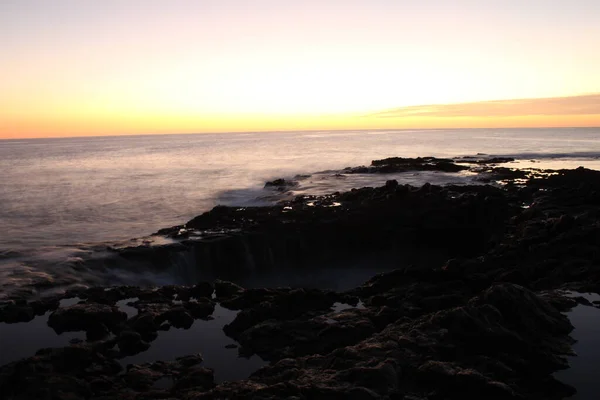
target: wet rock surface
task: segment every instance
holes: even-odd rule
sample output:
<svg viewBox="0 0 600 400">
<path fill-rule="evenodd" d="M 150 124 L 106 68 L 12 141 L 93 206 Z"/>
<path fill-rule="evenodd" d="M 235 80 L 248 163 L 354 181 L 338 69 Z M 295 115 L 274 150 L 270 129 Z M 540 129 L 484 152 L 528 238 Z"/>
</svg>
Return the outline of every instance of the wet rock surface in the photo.
<svg viewBox="0 0 600 400">
<path fill-rule="evenodd" d="M 281 192 L 287 191 L 293 188 L 298 186 L 298 181 L 294 180 L 287 180 L 283 178 L 279 178 L 272 181 L 268 181 L 266 182 L 264 187 L 267 188 L 273 189 L 278 191 Z"/>
<path fill-rule="evenodd" d="M 0 367 L 0 391 L 6 399 L 184 398 L 189 399 L 255 398 L 446 399 L 562 399 L 574 393 L 574 389 L 554 379 L 552 373 L 568 367 L 567 356 L 572 353 L 571 324 L 563 313 L 579 304 L 596 306 L 566 295 L 564 290 L 600 293 L 600 173 L 581 168 L 520 176 L 502 187 L 483 186 L 411 187 L 392 181 L 380 188 L 366 188 L 319 197 L 303 196 L 276 206 L 249 208 L 218 207 L 180 226 L 160 231 L 179 241 L 170 252 L 197 251 L 198 268 L 219 269 L 221 280 L 188 286 L 89 288 L 46 299 L 14 299 L 0 306 L 0 323 L 26 323 L 39 315 L 49 313 L 48 324 L 57 331 L 85 331 L 87 341 L 62 348 L 39 350 L 35 356 Z M 210 319 L 217 304 L 238 314 L 222 330 L 234 342 L 225 350 L 245 356 L 258 355 L 270 363 L 244 380 L 218 383 L 199 355 L 122 367 L 120 359 L 146 350 L 164 330 L 187 329 L 198 319 Z M 304 288 L 246 288 L 225 279 L 254 271 L 280 267 L 303 268 L 308 260 L 328 258 L 341 253 L 349 257 L 388 250 L 398 259 L 396 270 L 376 275 L 356 288 L 343 292 Z M 386 159 L 367 168 L 402 168 L 417 163 L 423 168 L 454 168 L 456 159 Z M 484 166 L 493 180 L 511 175 L 502 169 Z M 127 299 L 136 312 L 129 316 L 116 306 Z M 78 302 L 62 307 L 58 302 L 76 296 Z"/>
</svg>

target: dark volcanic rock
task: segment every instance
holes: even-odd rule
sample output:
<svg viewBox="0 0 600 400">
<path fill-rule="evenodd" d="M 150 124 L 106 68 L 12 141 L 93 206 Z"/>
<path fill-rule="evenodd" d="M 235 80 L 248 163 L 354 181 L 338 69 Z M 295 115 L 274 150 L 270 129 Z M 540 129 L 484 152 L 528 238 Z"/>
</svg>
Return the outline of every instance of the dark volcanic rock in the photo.
<svg viewBox="0 0 600 400">
<path fill-rule="evenodd" d="M 87 302 L 54 311 L 48 323 L 58 331 L 83 330 L 96 342 L 59 349 L 42 349 L 33 357 L 0 367 L 0 394 L 9 399 L 49 398 L 211 399 L 348 398 L 371 399 L 562 399 L 575 391 L 552 378 L 554 371 L 568 367 L 566 356 L 571 354 L 571 325 L 563 313 L 584 300 L 565 297 L 562 290 L 600 292 L 600 172 L 583 169 L 536 173 L 492 168 L 478 165 L 493 181 L 502 176 L 519 185 L 487 186 L 409 187 L 390 180 L 381 188 L 364 188 L 322 197 L 303 196 L 279 206 L 248 208 L 218 207 L 190 221 L 186 226 L 163 231 L 180 241 L 176 251 L 191 252 L 202 271 L 235 275 L 281 267 L 302 268 L 314 260 L 351 260 L 358 255 L 389 251 L 398 261 L 398 270 L 376 275 L 360 286 L 343 293 L 312 289 L 245 289 L 228 281 L 146 289 L 126 287 L 107 290 L 94 288 L 72 292 Z M 130 366 L 123 375 L 115 359 L 147 349 L 160 330 L 190 326 L 196 318 L 206 318 L 213 312 L 216 300 L 225 308 L 241 311 L 223 332 L 240 343 L 239 352 L 244 356 L 255 354 L 273 362 L 242 381 L 215 385 L 212 373 L 197 355 L 166 362 Z M 10 300 L 0 308 L 0 321 L 27 320 L 57 306 L 58 298 L 41 303 Z M 386 159 L 366 168 L 402 168 L 417 163 L 420 168 L 447 168 L 452 159 Z M 113 306 L 116 301 L 134 297 L 138 314 L 129 320 Z M 332 311 L 335 302 L 356 305 L 340 311 Z M 190 239 L 196 231 L 202 239 Z"/>
<path fill-rule="evenodd" d="M 98 324 L 103 324 L 110 329 L 113 329 L 123 322 L 127 320 L 127 314 L 123 312 L 119 311 L 117 307 L 102 304 L 88 303 L 74 305 L 64 308 L 60 308 L 51 314 L 48 321 L 48 325 L 54 329 L 58 333 L 69 331 L 75 331 L 92 329 Z"/>
<path fill-rule="evenodd" d="M 187 371 L 183 376 L 179 377 L 175 383 L 173 390 L 177 392 L 187 389 L 193 388 L 197 391 L 202 390 L 207 390 L 211 389 L 215 386 L 214 379 L 214 375 L 212 370 L 206 368 L 196 367 Z"/>
<path fill-rule="evenodd" d="M 298 186 L 299 182 L 292 180 L 288 180 L 281 178 L 272 181 L 268 181 L 266 182 L 264 187 L 267 188 L 272 188 L 278 191 L 286 191 L 294 187 Z"/>
<path fill-rule="evenodd" d="M 504 233 L 510 218 L 515 215 L 520 205 L 520 199 L 500 188 L 471 186 L 443 188 L 431 185 L 415 188 L 390 182 L 381 188 L 363 188 L 329 196 L 313 197 L 300 197 L 277 206 L 240 208 L 219 206 L 189 221 L 184 230 L 188 232 L 196 232 L 200 235 L 193 239 L 179 235 L 180 227 L 173 228 L 171 235 L 186 247 L 186 258 L 191 260 L 190 269 L 225 280 L 234 280 L 260 272 L 267 273 L 275 269 L 309 267 L 313 265 L 344 264 L 355 259 L 383 252 L 408 264 L 436 266 L 450 258 L 479 256 Z M 179 252 L 179 246 L 172 251 Z M 223 287 L 216 292 L 223 293 Z"/>
<path fill-rule="evenodd" d="M 0 309 L 0 322 L 10 323 L 27 322 L 32 321 L 36 314 L 33 308 L 27 305 L 10 304 Z"/>
<path fill-rule="evenodd" d="M 86 331 L 86 339 L 89 341 L 95 341 L 100 340 L 108 336 L 110 332 L 108 328 L 102 323 L 97 323 L 89 326 Z"/>
<path fill-rule="evenodd" d="M 336 294 L 315 289 L 296 289 L 287 291 L 278 291 L 274 296 L 262 301 L 251 307 L 243 309 L 232 322 L 224 327 L 224 331 L 233 338 L 237 338 L 245 331 L 253 326 L 265 321 L 272 320 L 288 320 L 298 318 L 303 316 L 308 317 L 312 316 L 320 311 L 322 314 L 332 306 L 336 299 Z M 255 293 L 252 290 L 247 293 Z"/>
<path fill-rule="evenodd" d="M 243 292 L 244 289 L 238 285 L 227 281 L 217 280 L 214 282 L 215 292 L 215 296 L 219 299 L 224 298 L 228 298 Z"/>
<path fill-rule="evenodd" d="M 40 350 L 35 356 L 0 368 L 0 392 L 3 398 L 12 399 L 77 399 L 90 398 L 92 394 L 92 386 L 86 377 L 92 370 L 94 375 L 116 375 L 121 369 L 120 365 L 87 347 L 79 346 L 71 346 L 60 349 L 48 349 Z"/>
<path fill-rule="evenodd" d="M 188 312 L 192 315 L 192 317 L 196 319 L 209 317 L 214 311 L 215 305 L 209 300 L 205 298 L 204 299 L 200 298 L 197 302 L 189 302 L 184 304 L 184 306 Z"/>
<path fill-rule="evenodd" d="M 476 179 L 483 182 L 488 183 L 494 181 L 509 183 L 513 183 L 517 180 L 525 180 L 529 178 L 531 172 L 514 168 L 500 167 L 484 167 L 476 172 L 480 173 Z"/>
<path fill-rule="evenodd" d="M 59 301 L 58 297 L 50 297 L 30 302 L 28 305 L 33 309 L 36 316 L 40 316 L 45 314 L 46 312 L 56 310 L 59 306 Z M 1 316 L 0 319 L 1 321 Z"/>
<path fill-rule="evenodd" d="M 354 344 L 370 336 L 378 330 L 371 320 L 368 310 L 353 310 L 334 314 L 329 314 L 308 319 L 301 318 L 289 321 L 282 321 L 271 319 L 257 324 L 244 331 L 236 338 L 242 345 L 241 352 L 245 354 L 257 353 L 265 360 L 278 360 L 291 357 L 297 357 L 309 354 L 325 354 L 337 348 Z"/>
<path fill-rule="evenodd" d="M 141 352 L 147 350 L 150 346 L 150 344 L 144 341 L 139 333 L 134 331 L 122 331 L 117 339 L 118 346 L 122 354 L 127 355 L 133 355 Z"/>
<path fill-rule="evenodd" d="M 162 314 L 160 317 L 161 322 L 167 320 L 176 328 L 180 328 L 189 329 L 193 323 L 194 319 L 187 310 L 183 307 L 175 307 Z"/>
<path fill-rule="evenodd" d="M 214 287 L 212 283 L 208 282 L 200 282 L 192 287 L 189 292 L 191 297 L 200 298 L 210 298 L 212 295 L 214 291 Z"/>
<path fill-rule="evenodd" d="M 222 385 L 198 397 L 202 399 L 259 397 L 269 399 L 293 396 L 308 398 L 319 396 L 326 398 L 381 398 L 395 398 L 399 396 L 406 398 L 513 398 L 558 399 L 573 392 L 549 378 L 548 372 L 565 365 L 565 359 L 558 356 L 569 351 L 567 334 L 571 328 L 566 318 L 541 298 L 521 287 L 504 284 L 494 286 L 463 306 L 425 315 L 413 321 L 401 320 L 390 324 L 386 329 L 352 346 L 338 348 L 329 354 L 282 360 L 255 373 L 250 381 Z"/>
<path fill-rule="evenodd" d="M 262 288 L 258 289 L 245 289 L 236 293 L 236 295 L 227 299 L 221 300 L 220 305 L 232 310 L 238 310 L 250 308 L 262 302 L 271 302 L 285 293 L 287 293 L 292 289 L 271 289 Z"/>
<path fill-rule="evenodd" d="M 127 322 L 134 330 L 142 334 L 148 332 L 154 332 L 158 330 L 158 325 L 153 314 L 148 313 L 143 314 L 139 314 Z"/>
<path fill-rule="evenodd" d="M 506 163 L 515 161 L 515 159 L 511 157 L 471 157 L 465 156 L 467 157 L 456 157 L 452 160 L 459 163 L 476 164 L 487 164 L 485 165 Z"/>
<path fill-rule="evenodd" d="M 456 164 L 454 160 L 431 157 L 405 158 L 398 157 L 393 157 L 379 160 L 373 160 L 370 167 L 364 167 L 346 168 L 343 173 L 394 173 L 412 171 L 430 171 L 453 172 L 458 172 L 470 169 L 467 166 Z"/>
</svg>

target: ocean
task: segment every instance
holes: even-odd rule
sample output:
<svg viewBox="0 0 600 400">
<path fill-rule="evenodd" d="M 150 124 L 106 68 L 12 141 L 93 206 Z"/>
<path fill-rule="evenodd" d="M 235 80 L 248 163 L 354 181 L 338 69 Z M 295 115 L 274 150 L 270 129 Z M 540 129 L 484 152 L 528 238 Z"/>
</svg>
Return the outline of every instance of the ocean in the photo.
<svg viewBox="0 0 600 400">
<path fill-rule="evenodd" d="M 107 247 L 144 237 L 162 228 L 180 224 L 218 204 L 243 206 L 269 204 L 282 199 L 283 195 L 263 187 L 266 181 L 281 177 L 290 178 L 298 174 L 309 175 L 292 194 L 321 194 L 358 187 L 382 185 L 389 176 L 379 175 L 350 175 L 340 179 L 336 174 L 345 167 L 367 165 L 374 159 L 395 156 L 465 156 L 480 153 L 515 157 L 518 161 L 508 166 L 520 168 L 574 168 L 579 166 L 600 169 L 600 128 L 557 128 L 551 129 L 392 130 L 356 131 L 331 131 L 164 135 L 15 140 L 0 140 L 0 298 L 24 288 L 34 280 L 46 280 L 48 288 L 72 285 L 181 283 L 172 277 L 145 275 L 116 269 L 97 268 L 97 262 Z M 439 184 L 472 182 L 472 175 L 423 172 L 413 172 L 392 176 L 401 183 L 420 185 L 426 182 Z"/>
</svg>

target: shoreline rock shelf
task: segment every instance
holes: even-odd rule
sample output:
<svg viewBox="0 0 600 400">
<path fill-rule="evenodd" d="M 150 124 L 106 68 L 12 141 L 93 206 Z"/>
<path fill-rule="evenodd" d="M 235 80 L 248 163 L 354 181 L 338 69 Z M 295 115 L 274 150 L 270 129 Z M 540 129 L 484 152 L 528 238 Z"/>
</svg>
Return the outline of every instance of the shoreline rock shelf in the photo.
<svg viewBox="0 0 600 400">
<path fill-rule="evenodd" d="M 3 322 L 24 324 L 52 310 L 48 322 L 56 331 L 86 331 L 87 341 L 59 349 L 41 349 L 34 356 L 0 367 L 0 391 L 6 399 L 51 398 L 123 398 L 138 399 L 161 398 L 209 399 L 235 398 L 434 399 L 563 399 L 576 391 L 553 377 L 554 372 L 568 368 L 573 327 L 564 313 L 580 303 L 565 291 L 600 293 L 600 173 L 582 168 L 515 176 L 512 182 L 506 168 L 485 167 L 486 177 L 508 179 L 506 186 L 409 186 L 390 181 L 380 188 L 365 188 L 323 196 L 303 196 L 269 207 L 216 207 L 182 225 L 157 232 L 174 240 L 172 245 L 114 250 L 122 257 L 157 268 L 176 253 L 187 252 L 195 254 L 193 267 L 217 278 L 232 280 L 248 274 L 286 269 L 308 270 L 310 263 L 326 269 L 328 264 L 387 252 L 396 269 L 375 275 L 359 287 L 339 292 L 310 288 L 246 288 L 229 281 L 200 282 L 187 286 L 92 288 L 75 290 L 45 300 L 15 299 L 0 307 L 0 336 Z M 230 339 L 222 348 L 243 357 L 259 357 L 269 363 L 243 380 L 216 382 L 214 373 L 198 354 L 122 367 L 119 360 L 148 350 L 164 330 L 190 328 L 197 320 L 209 320 L 217 306 L 238 313 L 222 329 Z M 425 169 L 461 165 L 461 160 L 434 160 L 418 159 Z M 372 167 L 390 166 L 405 168 L 408 159 L 389 159 Z M 117 305 L 126 299 L 136 312 L 124 313 Z M 61 308 L 59 301 L 75 297 L 81 301 Z M 494 163 L 512 161 L 498 158 Z"/>
</svg>

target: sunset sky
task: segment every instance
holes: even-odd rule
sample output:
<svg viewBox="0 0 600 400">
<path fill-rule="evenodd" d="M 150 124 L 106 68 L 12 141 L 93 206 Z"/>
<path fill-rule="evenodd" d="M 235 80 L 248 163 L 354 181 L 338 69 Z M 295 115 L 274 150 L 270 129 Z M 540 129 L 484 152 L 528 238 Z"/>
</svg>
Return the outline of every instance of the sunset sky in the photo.
<svg viewBox="0 0 600 400">
<path fill-rule="evenodd" d="M 393 0 L 209 0 L 1 0 L 0 11 L 0 138 L 128 134 L 320 129 L 478 127 L 531 126 L 600 126 L 600 0 L 427 0 L 415 1 Z"/>
</svg>

